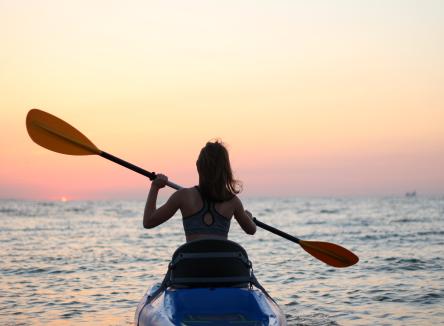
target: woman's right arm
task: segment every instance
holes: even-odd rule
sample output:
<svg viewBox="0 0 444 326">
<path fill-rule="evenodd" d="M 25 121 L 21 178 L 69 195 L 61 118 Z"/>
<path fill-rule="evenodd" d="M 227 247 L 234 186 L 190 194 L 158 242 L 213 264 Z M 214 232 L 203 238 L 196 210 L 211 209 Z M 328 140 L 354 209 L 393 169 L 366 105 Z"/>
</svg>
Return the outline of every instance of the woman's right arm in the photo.
<svg viewBox="0 0 444 326">
<path fill-rule="evenodd" d="M 239 198 L 237 196 L 233 199 L 235 200 L 235 205 L 234 216 L 243 230 L 248 234 L 252 235 L 255 234 L 256 230 L 256 225 L 252 219 L 252 215 L 249 211 L 245 210 L 244 211 L 243 205 Z"/>
<path fill-rule="evenodd" d="M 151 186 L 145 207 L 143 219 L 143 224 L 144 228 L 153 228 L 165 222 L 173 216 L 180 207 L 182 195 L 180 190 L 175 192 L 167 201 L 165 204 L 158 208 L 156 208 L 157 197 L 159 189 L 165 187 L 168 178 L 162 174 L 158 174 L 157 178 L 152 182 Z"/>
</svg>

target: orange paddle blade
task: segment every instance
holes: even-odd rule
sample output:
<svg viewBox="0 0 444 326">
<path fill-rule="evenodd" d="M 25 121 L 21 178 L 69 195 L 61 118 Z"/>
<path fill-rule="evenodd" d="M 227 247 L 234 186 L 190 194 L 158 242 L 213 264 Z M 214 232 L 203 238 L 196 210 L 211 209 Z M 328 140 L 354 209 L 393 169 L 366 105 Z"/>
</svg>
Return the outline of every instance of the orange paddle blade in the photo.
<svg viewBox="0 0 444 326">
<path fill-rule="evenodd" d="M 41 146 L 53 151 L 60 153 L 72 155 L 87 155 L 100 154 L 101 152 L 90 140 L 79 131 L 64 121 L 44 111 L 36 109 L 32 109 L 28 113 L 26 120 L 26 125 L 28 133 L 32 140 Z"/>
<path fill-rule="evenodd" d="M 347 249 L 335 244 L 326 242 L 300 240 L 299 243 L 304 250 L 316 258 L 331 266 L 336 267 L 347 267 L 356 264 L 360 259 L 353 253 Z"/>
</svg>

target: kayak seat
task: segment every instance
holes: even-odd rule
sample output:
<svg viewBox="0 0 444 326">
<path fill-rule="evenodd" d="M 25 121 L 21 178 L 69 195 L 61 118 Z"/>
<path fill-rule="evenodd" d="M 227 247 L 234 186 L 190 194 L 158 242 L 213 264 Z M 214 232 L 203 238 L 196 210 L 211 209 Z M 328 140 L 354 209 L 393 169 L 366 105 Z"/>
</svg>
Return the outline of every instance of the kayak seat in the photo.
<svg viewBox="0 0 444 326">
<path fill-rule="evenodd" d="M 176 250 L 169 265 L 169 285 L 176 288 L 187 287 L 246 287 L 250 285 L 252 281 L 252 265 L 248 258 L 247 252 L 238 244 L 229 240 L 211 239 L 191 241 L 183 245 Z"/>
<path fill-rule="evenodd" d="M 248 258 L 247 252 L 238 244 L 232 241 L 219 239 L 203 239 L 186 243 L 179 247 L 174 253 L 166 274 L 160 286 L 152 293 L 147 298 L 144 306 L 149 304 L 169 288 L 175 289 L 186 288 L 251 288 L 255 287 L 260 290 L 272 301 L 274 301 L 258 281 L 253 272 L 252 265 Z"/>
</svg>

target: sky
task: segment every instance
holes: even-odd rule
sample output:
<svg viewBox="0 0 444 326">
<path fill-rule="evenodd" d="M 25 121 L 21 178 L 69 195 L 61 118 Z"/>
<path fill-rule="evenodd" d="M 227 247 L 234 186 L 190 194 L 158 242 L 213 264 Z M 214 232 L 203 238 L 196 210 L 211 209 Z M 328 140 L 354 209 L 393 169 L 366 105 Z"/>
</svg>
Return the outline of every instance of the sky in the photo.
<svg viewBox="0 0 444 326">
<path fill-rule="evenodd" d="M 195 162 L 200 149 L 209 140 L 218 138 L 227 143 L 235 176 L 245 184 L 242 196 L 371 196 L 400 195 L 413 190 L 425 195 L 444 195 L 444 1 L 376 0 L 304 1 L 47 1 L 0 0 L 0 122 L 2 130 L 0 158 L 0 198 L 47 200 L 116 199 L 141 199 L 147 195 L 150 180 L 97 156 L 68 156 L 49 151 L 33 143 L 26 132 L 25 119 L 29 109 L 37 108 L 58 116 L 80 130 L 99 148 L 151 171 L 167 174 L 171 180 L 183 186 L 196 185 Z"/>
</svg>

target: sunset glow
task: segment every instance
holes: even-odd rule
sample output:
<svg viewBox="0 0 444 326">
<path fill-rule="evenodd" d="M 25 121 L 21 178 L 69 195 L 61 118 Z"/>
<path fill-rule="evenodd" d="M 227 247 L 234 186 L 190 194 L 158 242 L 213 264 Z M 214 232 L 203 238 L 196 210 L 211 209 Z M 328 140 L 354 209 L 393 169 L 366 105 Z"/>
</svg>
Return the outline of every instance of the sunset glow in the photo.
<svg viewBox="0 0 444 326">
<path fill-rule="evenodd" d="M 149 170 L 166 174 L 175 182 L 188 187 L 196 183 L 195 160 L 200 149 L 208 140 L 218 137 L 227 143 L 236 175 L 244 184 L 244 196 L 271 195 L 398 195 L 415 190 L 420 194 L 444 195 L 444 5 L 442 1 L 415 2 L 411 1 L 317 1 L 313 2 L 285 1 L 272 2 L 144 1 L 125 2 L 85 1 L 0 1 L 1 68 L 0 85 L 2 92 L 0 102 L 2 129 L 0 163 L 0 198 L 64 199 L 142 198 L 146 196 L 149 180 L 96 156 L 76 157 L 53 153 L 34 144 L 26 134 L 25 119 L 28 109 L 37 108 L 50 112 L 75 126 L 101 149 Z"/>
</svg>

